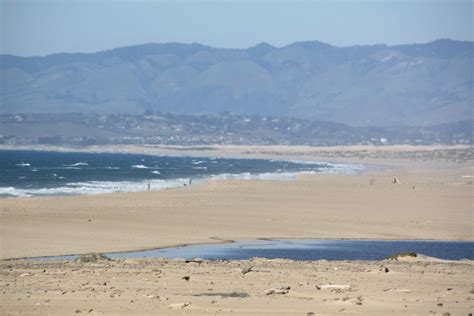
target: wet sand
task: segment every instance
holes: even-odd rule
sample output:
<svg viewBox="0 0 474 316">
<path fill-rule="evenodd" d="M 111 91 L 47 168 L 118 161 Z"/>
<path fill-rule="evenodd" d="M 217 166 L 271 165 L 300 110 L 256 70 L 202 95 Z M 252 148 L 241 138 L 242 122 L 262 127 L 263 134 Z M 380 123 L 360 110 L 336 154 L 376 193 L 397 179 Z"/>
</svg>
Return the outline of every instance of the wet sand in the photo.
<svg viewBox="0 0 474 316">
<path fill-rule="evenodd" d="M 385 165 L 387 169 L 351 175 L 310 175 L 295 181 L 217 181 L 170 190 L 89 196 L 0 199 L 1 242 L 0 254 L 3 259 L 20 257 L 134 250 L 185 244 L 260 238 L 349 238 L 473 240 L 472 211 L 472 148 L 424 148 L 352 149 L 239 148 L 239 152 L 220 147 L 221 153 L 212 156 L 226 156 L 345 161 Z M 196 264 L 160 260 L 128 261 L 77 266 L 73 263 L 25 263 L 21 261 L 2 261 L 2 313 L 30 312 L 44 314 L 89 313 L 124 314 L 150 314 L 160 310 L 164 313 L 212 313 L 306 315 L 309 311 L 319 315 L 341 312 L 377 315 L 388 312 L 427 315 L 435 313 L 467 314 L 472 311 L 472 263 L 390 263 L 388 274 L 379 271 L 382 262 L 331 262 L 321 261 L 302 263 L 289 261 L 219 262 Z M 315 285 L 330 284 L 351 284 L 351 291 L 317 290 Z M 258 272 L 240 276 L 240 265 L 260 265 Z M 267 289 L 291 286 L 287 294 L 264 295 Z M 250 296 L 222 298 L 211 293 L 245 292 Z M 192 302 L 184 308 L 170 309 L 169 304 Z M 189 281 L 180 279 L 186 275 L 191 277 Z M 401 183 L 393 184 L 394 176 Z M 193 156 L 193 151 L 183 151 Z"/>
</svg>

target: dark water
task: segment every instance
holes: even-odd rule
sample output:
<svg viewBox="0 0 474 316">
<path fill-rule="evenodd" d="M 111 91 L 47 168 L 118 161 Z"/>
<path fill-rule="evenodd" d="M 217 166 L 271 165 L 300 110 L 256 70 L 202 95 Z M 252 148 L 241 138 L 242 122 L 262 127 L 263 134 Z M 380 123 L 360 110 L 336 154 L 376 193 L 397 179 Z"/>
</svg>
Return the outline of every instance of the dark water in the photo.
<svg viewBox="0 0 474 316">
<path fill-rule="evenodd" d="M 474 242 L 460 241 L 437 241 L 415 240 L 347 240 L 284 239 L 280 240 L 261 240 L 241 241 L 233 243 L 192 245 L 188 246 L 133 252 L 107 253 L 106 255 L 112 258 L 180 258 L 185 259 L 200 258 L 210 260 L 243 260 L 257 257 L 261 258 L 274 259 L 280 258 L 300 261 L 311 260 L 381 260 L 401 252 L 414 252 L 432 257 L 449 260 L 474 259 Z M 40 258 L 43 259 L 63 259 L 72 260 L 76 256 L 60 256 L 56 257 Z"/>
<path fill-rule="evenodd" d="M 274 160 L 252 159 L 233 159 L 157 156 L 132 154 L 40 152 L 38 151 L 0 151 L 0 197 L 23 196 L 93 194 L 101 193 L 140 191 L 147 190 L 150 182 L 150 189 L 154 190 L 182 186 L 189 183 L 189 179 L 193 179 L 194 183 L 211 179 L 226 179 L 230 178 L 247 179 L 277 179 L 294 178 L 299 172 L 350 172 L 356 170 L 359 166 L 346 164 L 308 163 Z"/>
<path fill-rule="evenodd" d="M 213 260 L 225 259 L 229 260 L 248 259 L 255 257 L 268 258 L 268 259 L 281 258 L 296 260 L 316 260 L 320 259 L 333 260 L 380 260 L 397 253 L 409 251 L 439 258 L 452 260 L 467 259 L 474 260 L 474 242 L 448 241 L 414 241 L 362 240 L 259 240 L 255 241 L 241 241 L 236 243 L 196 245 L 137 252 L 107 254 L 115 258 L 135 258 L 139 257 L 154 258 L 179 258 L 190 259 L 196 257 Z"/>
</svg>

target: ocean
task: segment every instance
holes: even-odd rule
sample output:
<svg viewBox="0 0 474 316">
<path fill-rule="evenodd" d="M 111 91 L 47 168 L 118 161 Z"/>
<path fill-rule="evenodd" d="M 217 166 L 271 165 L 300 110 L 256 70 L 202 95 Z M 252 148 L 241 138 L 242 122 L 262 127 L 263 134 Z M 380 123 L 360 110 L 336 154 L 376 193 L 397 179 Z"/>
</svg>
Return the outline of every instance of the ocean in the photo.
<svg viewBox="0 0 474 316">
<path fill-rule="evenodd" d="M 81 195 L 120 192 L 132 192 L 180 187 L 191 184 L 196 184 L 215 179 L 254 179 L 271 180 L 296 179 L 300 173 L 351 173 L 362 169 L 361 165 L 349 164 L 339 164 L 320 162 L 310 162 L 256 159 L 235 159 L 208 157 L 179 157 L 146 155 L 138 154 L 58 152 L 15 150 L 0 150 L 0 198 L 60 195 Z"/>
</svg>

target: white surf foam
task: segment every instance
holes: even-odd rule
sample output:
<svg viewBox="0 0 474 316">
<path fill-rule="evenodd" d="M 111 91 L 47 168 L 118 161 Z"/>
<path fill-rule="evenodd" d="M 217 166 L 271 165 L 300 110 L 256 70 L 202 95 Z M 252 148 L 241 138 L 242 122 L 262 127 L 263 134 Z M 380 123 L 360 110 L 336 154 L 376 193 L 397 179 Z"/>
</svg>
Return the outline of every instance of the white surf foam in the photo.
<svg viewBox="0 0 474 316">
<path fill-rule="evenodd" d="M 50 195 L 88 195 L 119 192 L 135 192 L 148 190 L 148 182 L 150 185 L 150 190 L 160 190 L 170 188 L 182 187 L 189 184 L 189 178 L 184 179 L 173 179 L 167 180 L 159 179 L 136 181 L 100 181 L 72 182 L 60 187 L 28 189 L 20 189 L 12 187 L 0 187 L 0 196 L 19 197 Z M 301 174 L 342 173 L 352 173 L 362 171 L 365 167 L 362 165 L 353 164 L 323 163 L 316 163 L 312 162 L 311 164 L 318 164 L 318 170 L 295 172 L 276 172 L 252 174 L 247 172 L 236 174 L 226 173 L 199 178 L 199 177 L 193 179 L 193 184 L 205 182 L 211 180 L 226 180 L 230 179 L 245 180 L 296 180 Z M 153 169 L 143 165 L 136 165 L 131 167 L 142 169 Z M 150 172 L 154 174 L 159 174 L 159 171 L 155 170 Z M 50 174 L 54 177 L 58 177 L 58 174 Z M 194 167 L 198 169 L 204 167 Z"/>
<path fill-rule="evenodd" d="M 66 165 L 63 166 L 67 167 L 73 167 L 84 166 L 88 166 L 88 163 L 83 162 L 79 162 L 77 163 Z"/>
<path fill-rule="evenodd" d="M 132 165 L 131 168 L 140 169 L 155 169 L 157 168 L 151 167 L 149 167 L 145 165 L 141 165 L 142 164 L 138 165 Z"/>
<path fill-rule="evenodd" d="M 292 173 L 290 172 L 280 173 L 265 173 L 253 174 L 249 173 L 231 174 L 227 173 L 223 174 L 214 175 L 209 178 L 212 180 L 296 180 L 301 173 L 297 172 Z"/>
<path fill-rule="evenodd" d="M 271 160 L 274 161 L 285 162 L 283 161 L 299 164 L 317 167 L 317 170 L 311 171 L 301 171 L 304 173 L 337 173 L 348 174 L 362 171 L 366 169 L 366 166 L 360 164 L 342 163 L 332 163 L 321 161 L 294 160 Z"/>
<path fill-rule="evenodd" d="M 25 167 L 29 167 L 32 165 L 29 163 L 18 163 L 20 164 L 16 164 L 16 166 Z"/>
<path fill-rule="evenodd" d="M 142 169 L 147 169 L 150 168 L 144 165 L 132 165 L 131 168 Z"/>
<path fill-rule="evenodd" d="M 206 162 L 204 161 L 196 161 L 194 160 L 190 163 L 197 165 L 204 163 Z"/>
<path fill-rule="evenodd" d="M 137 165 L 132 165 L 131 168 L 138 169 L 161 169 L 158 167 L 151 167 L 144 165 L 141 164 Z"/>
<path fill-rule="evenodd" d="M 188 183 L 189 179 L 179 179 L 167 180 L 153 179 L 155 180 L 131 181 L 101 181 L 75 182 L 69 183 L 61 187 L 46 188 L 26 189 L 20 189 L 12 187 L 0 187 L 0 196 L 19 197 L 43 196 L 58 195 L 90 195 L 119 192 L 136 192 L 148 190 L 148 183 L 150 183 L 150 190 L 161 190 L 171 188 L 181 187 Z"/>
<path fill-rule="evenodd" d="M 25 190 L 17 189 L 13 187 L 0 187 L 0 196 L 10 196 L 19 197 L 32 196 L 26 194 Z"/>
</svg>

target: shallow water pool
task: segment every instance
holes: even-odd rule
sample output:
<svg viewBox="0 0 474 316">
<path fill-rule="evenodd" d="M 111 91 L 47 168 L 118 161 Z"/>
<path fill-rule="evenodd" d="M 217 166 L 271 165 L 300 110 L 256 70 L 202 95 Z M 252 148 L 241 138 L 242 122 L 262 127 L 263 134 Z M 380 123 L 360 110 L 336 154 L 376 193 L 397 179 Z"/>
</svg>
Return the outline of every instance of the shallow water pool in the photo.
<svg viewBox="0 0 474 316">
<path fill-rule="evenodd" d="M 397 253 L 410 251 L 434 257 L 453 260 L 468 259 L 474 260 L 474 242 L 456 241 L 397 240 L 325 240 L 303 239 L 280 239 L 276 240 L 263 240 L 239 241 L 234 243 L 212 244 L 194 245 L 135 252 L 113 253 L 106 254 L 113 258 L 178 258 L 189 259 L 197 257 L 212 260 L 220 260 L 225 259 L 230 260 L 249 259 L 254 257 L 269 258 L 267 259 L 282 258 L 296 260 L 316 260 L 320 259 L 333 260 L 380 260 Z"/>
</svg>

